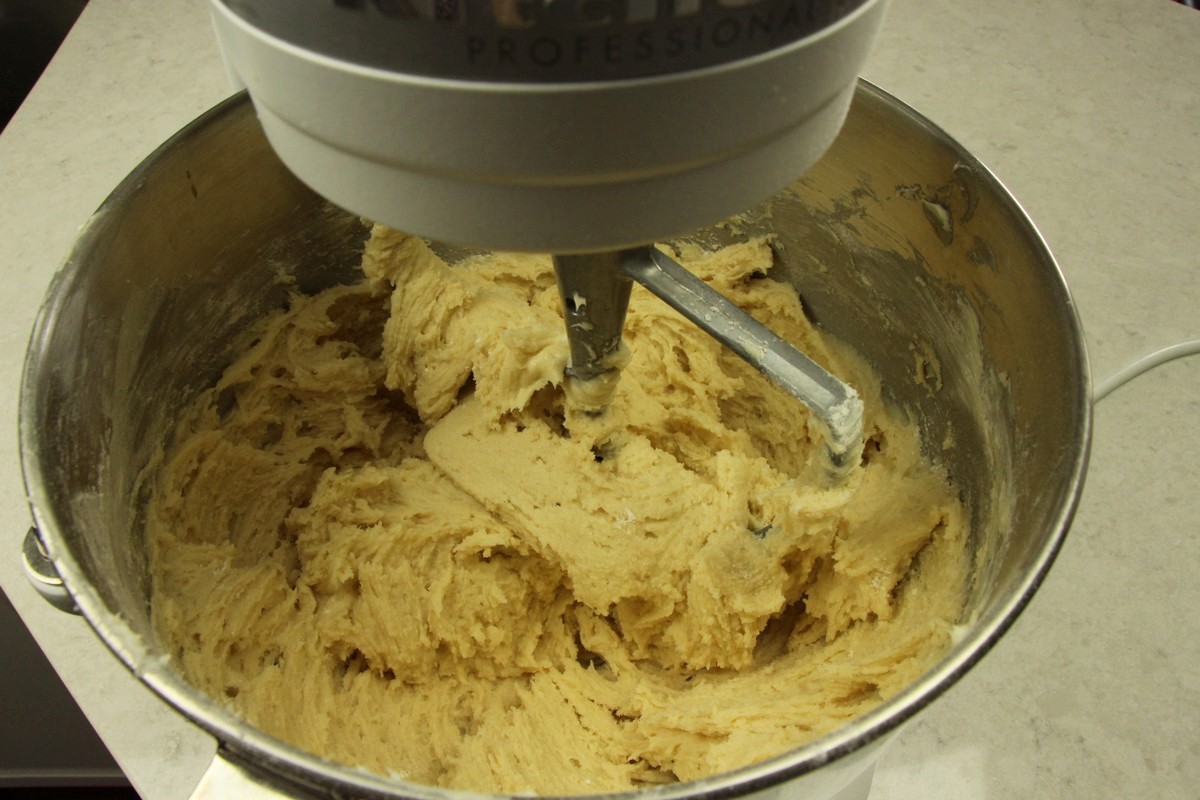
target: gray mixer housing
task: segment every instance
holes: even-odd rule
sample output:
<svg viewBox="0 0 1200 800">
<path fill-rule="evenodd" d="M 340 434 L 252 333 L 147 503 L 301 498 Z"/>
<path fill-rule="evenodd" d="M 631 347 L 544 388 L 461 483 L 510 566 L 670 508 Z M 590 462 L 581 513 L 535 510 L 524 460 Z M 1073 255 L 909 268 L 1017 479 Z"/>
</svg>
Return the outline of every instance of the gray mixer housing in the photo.
<svg viewBox="0 0 1200 800">
<path fill-rule="evenodd" d="M 516 251 L 579 253 L 622 248 L 676 236 L 743 210 L 778 191 L 817 160 L 834 140 L 845 118 L 860 70 L 883 15 L 883 0 L 310 0 L 211 0 L 217 36 L 234 80 L 248 89 L 268 139 L 289 168 L 316 191 L 353 212 L 415 234 L 467 246 Z"/>
</svg>

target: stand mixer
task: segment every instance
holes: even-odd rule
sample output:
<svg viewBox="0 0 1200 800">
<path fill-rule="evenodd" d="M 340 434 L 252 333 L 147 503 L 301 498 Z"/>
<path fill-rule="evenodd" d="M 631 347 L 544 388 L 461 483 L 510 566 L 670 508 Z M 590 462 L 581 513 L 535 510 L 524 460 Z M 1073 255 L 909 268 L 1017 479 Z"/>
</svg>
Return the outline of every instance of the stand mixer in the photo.
<svg viewBox="0 0 1200 800">
<path fill-rule="evenodd" d="M 233 80 L 246 86 L 270 143 L 290 169 L 319 193 L 355 213 L 414 234 L 474 248 L 553 253 L 571 350 L 565 385 L 572 401 L 590 413 L 601 413 L 612 396 L 624 355 L 621 333 L 632 282 L 637 281 L 733 350 L 809 407 L 813 437 L 825 441 L 825 476 L 836 483 L 860 458 L 863 405 L 854 391 L 650 245 L 726 218 L 777 192 L 825 153 L 845 119 L 860 68 L 883 15 L 884 0 L 295 0 L 213 0 L 213 20 Z"/>
<path fill-rule="evenodd" d="M 42 558 L 45 582 L 79 610 L 137 680 L 218 741 L 218 752 L 195 798 L 317 796 L 451 798 L 467 796 L 325 760 L 261 730 L 188 680 L 154 625 L 144 512 L 147 466 L 159 464 L 184 410 L 240 354 L 248 329 L 294 294 L 361 282 L 362 224 L 301 185 L 272 155 L 262 125 L 295 171 L 327 196 L 363 214 L 421 234 L 467 244 L 557 252 L 563 280 L 567 322 L 598 321 L 619 331 L 622 292 L 672 265 L 647 244 L 751 205 L 805 168 L 837 132 L 881 4 L 862 4 L 811 34 L 722 61 L 595 80 L 530 81 L 512 62 L 569 40 L 581 54 L 609 46 L 603 30 L 578 25 L 578 38 L 536 38 L 503 9 L 442 29 L 458 7 L 297 0 L 229 5 L 220 0 L 213 8 L 229 63 L 254 94 L 258 119 L 245 94 L 230 98 L 173 136 L 124 180 L 81 232 L 37 317 L 21 387 L 21 462 L 34 523 L 24 553 Z M 927 437 L 972 507 L 971 578 L 963 617 L 948 655 L 876 709 L 809 745 L 734 772 L 649 790 L 667 800 L 796 797 L 866 798 L 874 763 L 894 732 L 976 664 L 1028 603 L 1062 544 L 1081 490 L 1091 423 L 1091 396 L 1082 334 L 1069 293 L 1045 244 L 1013 198 L 968 152 L 918 114 L 872 86 L 860 85 L 848 122 L 829 155 L 745 229 L 778 236 L 778 278 L 804 286 L 806 304 L 832 335 L 859 351 Z M 628 4 L 613 12 L 613 48 L 716 40 L 717 31 L 765 31 L 770 20 L 797 20 L 795 5 Z M 262 28 L 291 19 L 326 37 L 329 49 L 348 46 L 382 60 L 369 46 L 373 34 L 431 38 L 408 71 L 369 66 L 302 47 Z M 953 241 L 931 224 L 926 199 L 891 190 L 898 186 L 940 186 L 962 187 L 971 216 L 953 214 Z M 460 35 L 458 55 L 493 52 L 504 78 L 458 77 L 443 63 Z M 933 376 L 912 371 L 911 341 L 945 367 Z M 586 385 L 588 358 L 582 323 L 568 330 L 583 351 L 570 368 Z M 654 572 L 662 561 L 621 559 L 616 565 Z M 684 296 L 681 304 L 705 320 L 705 302 Z M 502 483 L 514 470 L 488 459 Z M 571 288 L 571 281 L 594 277 L 601 286 Z M 196 613 L 219 612 L 225 605 L 195 604 Z M 291 704 L 303 726 L 308 703 Z M 259 791 L 221 783 L 238 777 Z"/>
</svg>

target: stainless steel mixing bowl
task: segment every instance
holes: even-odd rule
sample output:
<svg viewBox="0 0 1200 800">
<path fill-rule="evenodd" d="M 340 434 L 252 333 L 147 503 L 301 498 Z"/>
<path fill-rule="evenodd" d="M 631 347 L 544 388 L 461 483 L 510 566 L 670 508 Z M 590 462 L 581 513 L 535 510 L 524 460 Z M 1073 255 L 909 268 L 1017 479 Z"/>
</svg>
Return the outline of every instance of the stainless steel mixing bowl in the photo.
<svg viewBox="0 0 1200 800">
<path fill-rule="evenodd" d="M 659 798 L 791 795 L 824 799 L 864 783 L 887 736 L 967 671 L 1007 629 L 1041 582 L 1063 540 L 1082 486 L 1091 425 L 1089 374 L 1076 310 L 1051 255 L 1020 207 L 976 159 L 909 108 L 873 86 L 860 85 L 846 127 L 827 156 L 785 192 L 732 224 L 698 233 L 712 244 L 762 230 L 776 233 L 781 275 L 801 286 L 807 309 L 821 325 L 862 352 L 882 374 L 888 393 L 920 423 L 931 452 L 947 464 L 970 506 L 974 563 L 958 640 L 949 653 L 917 682 L 861 719 L 805 747 L 718 777 L 641 792 Z M 260 790 L 462 799 L 466 794 L 416 786 L 328 763 L 259 732 L 186 684 L 170 663 L 150 624 L 147 563 L 143 533 L 144 471 L 159 455 L 179 411 L 233 359 L 237 333 L 296 289 L 309 292 L 354 279 L 366 228 L 301 185 L 274 157 L 244 96 L 237 96 L 202 116 L 152 154 L 108 199 L 82 233 L 48 294 L 32 336 L 21 393 L 20 430 L 23 465 L 38 538 L 48 557 L 39 567 L 48 581 L 57 573 L 79 610 L 135 677 L 219 740 L 222 748 L 199 792 L 227 793 L 225 780 L 248 781 Z M 38 547 L 25 548 L 37 568 Z"/>
</svg>

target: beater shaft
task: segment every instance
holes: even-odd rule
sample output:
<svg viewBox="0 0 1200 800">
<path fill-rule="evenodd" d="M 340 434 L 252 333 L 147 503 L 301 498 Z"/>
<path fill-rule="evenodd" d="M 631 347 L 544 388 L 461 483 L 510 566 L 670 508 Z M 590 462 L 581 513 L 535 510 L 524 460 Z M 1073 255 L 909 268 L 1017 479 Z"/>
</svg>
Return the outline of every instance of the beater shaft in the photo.
<svg viewBox="0 0 1200 800">
<path fill-rule="evenodd" d="M 588 382 L 620 367 L 612 362 L 620 348 L 622 331 L 632 285 L 631 279 L 620 267 L 628 251 L 610 251 L 575 255 L 557 255 L 553 257 L 555 271 L 567 326 L 570 351 L 569 377 Z"/>
</svg>

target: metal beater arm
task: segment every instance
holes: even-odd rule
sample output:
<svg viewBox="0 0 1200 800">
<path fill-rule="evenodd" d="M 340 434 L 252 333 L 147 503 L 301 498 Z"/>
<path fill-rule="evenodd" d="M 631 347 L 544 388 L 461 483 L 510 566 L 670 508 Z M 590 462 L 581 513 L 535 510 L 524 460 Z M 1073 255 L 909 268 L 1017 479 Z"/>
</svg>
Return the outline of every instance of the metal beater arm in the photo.
<svg viewBox="0 0 1200 800">
<path fill-rule="evenodd" d="M 863 403 L 855 391 L 661 251 L 649 246 L 606 253 L 554 257 L 566 313 L 572 360 L 567 376 L 587 380 L 605 376 L 614 381 L 612 358 L 619 350 L 621 330 L 628 304 L 631 280 L 635 280 L 710 335 L 725 345 L 809 408 L 828 453 L 830 478 L 836 483 L 846 476 L 862 455 Z"/>
</svg>

